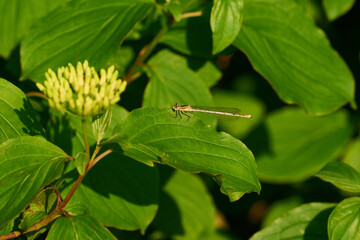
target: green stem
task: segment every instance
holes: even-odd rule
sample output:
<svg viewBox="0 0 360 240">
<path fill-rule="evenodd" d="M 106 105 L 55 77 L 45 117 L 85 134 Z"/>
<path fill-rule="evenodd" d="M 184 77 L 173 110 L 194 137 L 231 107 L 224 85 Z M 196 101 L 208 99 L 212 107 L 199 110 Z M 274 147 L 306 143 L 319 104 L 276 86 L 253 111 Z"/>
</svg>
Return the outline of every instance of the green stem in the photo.
<svg viewBox="0 0 360 240">
<path fill-rule="evenodd" d="M 88 165 L 88 171 L 90 168 L 89 167 L 92 163 L 95 158 L 99 152 L 102 146 L 98 145 L 97 145 L 92 155 Z"/>
<path fill-rule="evenodd" d="M 134 80 L 140 75 L 136 73 L 133 73 L 136 71 L 137 67 L 143 64 L 144 62 L 149 56 L 153 50 L 157 45 L 161 39 L 163 35 L 167 32 L 170 22 L 169 24 L 165 24 L 163 27 L 154 38 L 150 43 L 150 44 L 144 47 L 143 48 L 138 55 L 134 63 L 130 68 L 126 75 L 122 78 L 129 83 L 130 83 Z"/>
<path fill-rule="evenodd" d="M 86 123 L 86 119 L 82 119 L 82 128 L 84 137 L 85 147 L 86 154 L 88 155 L 88 160 L 90 160 L 90 151 L 88 139 L 87 130 Z"/>
<path fill-rule="evenodd" d="M 109 149 L 107 150 L 101 154 L 96 158 L 92 161 L 90 163 L 88 167 L 89 170 L 100 160 L 112 152 L 114 151 L 111 149 Z"/>
</svg>

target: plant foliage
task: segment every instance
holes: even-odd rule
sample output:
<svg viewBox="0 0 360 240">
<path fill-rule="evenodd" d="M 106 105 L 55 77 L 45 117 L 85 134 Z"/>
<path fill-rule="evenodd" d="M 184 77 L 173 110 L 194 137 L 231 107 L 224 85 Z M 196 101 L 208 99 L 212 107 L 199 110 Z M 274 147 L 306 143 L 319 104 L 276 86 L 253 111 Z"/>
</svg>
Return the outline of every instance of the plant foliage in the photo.
<svg viewBox="0 0 360 240">
<path fill-rule="evenodd" d="M 356 79 L 360 78 L 359 53 L 359 42 L 343 41 L 336 23 L 360 13 L 358 1 L 323 0 L 321 4 L 311 0 L 126 0 L 12 1 L 0 0 L 0 239 L 127 239 L 236 239 L 240 236 L 252 239 L 360 239 L 359 215 L 360 201 L 356 194 L 360 194 L 360 139 L 356 135 L 359 127 L 355 93 Z M 210 114 L 175 111 L 174 103 L 196 106 L 241 108 L 242 114 L 252 115 L 253 119 L 217 119 Z M 358 30 L 351 30 L 351 38 L 360 39 Z"/>
</svg>

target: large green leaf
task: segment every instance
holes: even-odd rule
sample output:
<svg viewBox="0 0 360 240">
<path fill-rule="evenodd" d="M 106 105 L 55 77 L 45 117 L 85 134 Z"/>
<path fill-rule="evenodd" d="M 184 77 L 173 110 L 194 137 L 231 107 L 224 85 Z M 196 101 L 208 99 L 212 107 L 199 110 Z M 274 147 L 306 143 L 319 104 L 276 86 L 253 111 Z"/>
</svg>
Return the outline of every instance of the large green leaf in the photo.
<svg viewBox="0 0 360 240">
<path fill-rule="evenodd" d="M 142 234 L 154 217 L 157 211 L 158 195 L 158 178 L 157 169 L 150 167 L 128 158 L 118 153 L 113 153 L 100 161 L 86 176 L 74 195 L 70 202 L 81 202 L 88 206 L 88 214 L 95 218 L 104 225 L 129 230 L 141 229 Z M 65 193 L 70 190 L 66 188 Z"/>
<path fill-rule="evenodd" d="M 359 172 L 360 172 L 360 160 L 359 162 L 360 156 L 360 137 L 358 137 L 352 141 L 347 148 L 343 159 L 343 162 L 349 165 Z"/>
<path fill-rule="evenodd" d="M 262 228 L 264 228 L 270 226 L 275 220 L 283 215 L 287 212 L 301 205 L 303 202 L 300 197 L 294 196 L 292 196 L 292 197 L 284 199 L 279 200 L 271 204 L 269 208 L 268 208 L 265 216 L 262 220 Z"/>
<path fill-rule="evenodd" d="M 160 197 L 161 204 L 153 224 L 152 224 L 156 230 L 163 232 L 167 236 L 178 239 L 199 239 L 201 235 L 206 235 L 214 231 L 215 215 L 215 208 L 211 198 L 205 186 L 197 176 L 180 171 L 175 170 L 170 172 L 169 169 L 161 168 L 161 178 L 163 182 L 163 185 Z"/>
<path fill-rule="evenodd" d="M 170 46 L 174 49 L 181 52 L 185 54 L 203 58 L 212 58 L 212 34 L 209 22 L 207 18 L 200 16 L 202 17 L 197 17 L 185 19 L 179 22 L 172 25 L 168 32 L 161 38 L 161 42 Z"/>
<path fill-rule="evenodd" d="M 187 65 L 186 59 L 168 50 L 163 50 L 153 57 L 152 57 L 148 63 L 148 67 L 145 68 L 146 72 L 150 79 L 150 81 L 146 88 L 144 95 L 143 106 L 148 107 L 167 107 L 171 106 L 176 102 L 187 104 L 202 105 L 213 105 L 211 95 L 205 84 L 197 74 L 191 69 Z"/>
<path fill-rule="evenodd" d="M 243 51 L 248 57 L 255 69 L 268 80 L 281 99 L 290 104 L 298 104 L 304 107 L 308 113 L 319 115 L 331 112 L 349 102 L 354 106 L 354 80 L 352 75 L 345 63 L 337 53 L 331 47 L 323 32 L 316 27 L 314 23 L 294 1 L 282 0 L 250 0 L 245 2 L 245 7 L 243 27 L 233 44 Z"/>
<path fill-rule="evenodd" d="M 185 1 L 173 0 L 168 0 L 165 5 L 165 9 L 166 9 L 171 12 L 171 13 L 176 21 L 180 21 L 182 12 L 182 2 L 184 2 Z"/>
<path fill-rule="evenodd" d="M 283 215 L 283 216 L 274 221 L 270 226 L 260 231 L 251 237 L 250 240 L 264 240 L 262 239 L 281 240 L 292 239 L 292 240 L 315 239 L 327 239 L 327 219 L 330 214 L 334 204 L 328 203 L 309 203 L 296 208 Z"/>
<path fill-rule="evenodd" d="M 329 218 L 328 225 L 328 234 L 330 240 L 349 239 L 349 240 L 356 239 L 360 239 L 360 197 L 353 197 L 344 200 L 338 204 L 331 214 Z"/>
<path fill-rule="evenodd" d="M 0 48 L 0 55 L 7 58 L 14 47 L 18 44 L 20 40 L 27 32 L 33 23 L 34 23 L 39 19 L 47 14 L 64 1 L 60 0 L 46 1 L 48 0 L 14 0 L 10 1 L 4 0 L 0 0 L 0 37 L 1 41 Z"/>
<path fill-rule="evenodd" d="M 117 239 L 112 235 L 110 231 L 103 226 L 96 220 L 92 217 L 83 215 L 84 216 L 74 216 L 70 218 L 62 217 L 56 220 L 56 221 L 52 226 L 46 238 L 46 239 L 51 240 L 76 239 L 83 239 L 102 240 L 106 240 L 110 239 L 115 240 Z"/>
<path fill-rule="evenodd" d="M 265 121 L 264 125 L 257 128 L 246 140 L 250 148 L 254 150 L 258 165 L 258 176 L 263 180 L 269 182 L 284 183 L 301 181 L 313 175 L 329 162 L 338 156 L 353 132 L 353 125 L 346 111 L 339 111 L 331 115 L 320 117 L 309 116 L 301 108 L 287 107 L 271 114 Z"/>
<path fill-rule="evenodd" d="M 177 23 L 178 22 L 180 21 L 182 16 L 181 15 L 186 12 L 193 12 L 199 9 L 202 4 L 204 3 L 203 1 L 191 0 L 169 0 L 165 1 L 157 1 L 158 4 L 162 6 L 165 10 L 170 12 L 173 16 Z"/>
<path fill-rule="evenodd" d="M 61 116 L 57 116 L 55 122 L 60 122 L 60 126 L 56 126 L 58 130 L 50 129 L 55 132 L 53 133 L 51 138 L 57 141 L 58 145 L 63 147 L 64 150 L 66 145 L 68 150 L 74 157 L 77 153 L 85 151 L 85 146 L 82 127 L 81 119 L 76 116 L 70 114 L 65 117 Z M 109 138 L 112 133 L 114 128 L 121 119 L 128 114 L 127 110 L 123 108 L 118 105 L 114 105 L 112 109 L 112 116 L 110 124 L 104 138 Z M 90 146 L 96 144 L 96 140 L 93 134 L 92 128 L 92 124 L 89 118 L 86 123 L 87 123 L 87 133 Z M 68 140 L 71 139 L 71 141 Z"/>
<path fill-rule="evenodd" d="M 340 0 L 342 1 L 336 0 L 323 0 L 323 3 L 326 14 L 329 20 L 334 20 L 344 14 L 351 9 L 355 2 L 355 0 Z"/>
<path fill-rule="evenodd" d="M 63 168 L 63 164 L 67 156 L 61 149 L 51 143 L 40 137 L 22 136 L 22 137 L 10 139 L 0 144 L 0 227 L 13 218 L 28 205 L 30 201 L 34 198 L 41 188 L 50 183 L 60 174 Z"/>
<path fill-rule="evenodd" d="M 249 149 L 240 141 L 223 132 L 219 133 L 206 126 L 194 116 L 188 123 L 185 119 L 177 124 L 178 119 L 174 119 L 175 113 L 168 109 L 156 109 L 137 109 L 132 112 L 115 127 L 114 131 L 118 136 L 117 140 L 125 154 L 137 160 L 149 165 L 153 165 L 153 161 L 157 161 L 189 172 L 205 172 L 213 175 L 221 186 L 221 191 L 229 196 L 232 201 L 239 199 L 245 192 L 259 192 L 261 187 L 256 175 L 256 167 L 253 155 Z"/>
<path fill-rule="evenodd" d="M 163 50 L 156 55 L 149 61 L 148 65 L 145 69 L 150 81 L 145 90 L 143 102 L 143 107 L 171 107 L 176 101 L 180 104 L 189 104 L 201 106 L 212 106 L 213 103 L 211 95 L 205 83 L 198 74 L 188 67 L 186 59 L 168 50 Z M 206 124 L 215 125 L 216 119 L 210 117 L 205 115 L 200 117 Z"/>
<path fill-rule="evenodd" d="M 19 89 L 8 81 L 4 79 L 0 78 L 0 143 L 8 139 L 21 136 L 28 135 L 37 135 L 44 134 L 44 130 L 38 121 L 37 122 L 36 114 L 24 93 Z"/>
<path fill-rule="evenodd" d="M 234 41 L 240 30 L 243 18 L 244 0 L 214 0 L 214 3 L 211 14 L 211 19 L 210 21 L 213 34 L 213 54 L 217 54 L 223 50 L 227 47 Z"/>
<path fill-rule="evenodd" d="M 320 178 L 325 181 L 329 182 L 333 184 L 337 187 L 343 190 L 351 192 L 360 192 L 360 173 L 350 166 L 344 163 L 340 162 L 330 162 L 322 169 L 315 176 Z"/>
<path fill-rule="evenodd" d="M 14 222 L 15 220 L 8 222 L 6 225 L 1 228 L 0 229 L 0 236 L 3 235 L 10 233 L 11 233 L 12 230 L 14 226 Z"/>
<path fill-rule="evenodd" d="M 222 75 L 222 73 L 220 70 L 213 62 L 209 61 L 202 60 L 198 58 L 192 58 L 188 60 L 188 65 L 193 65 L 196 69 L 196 73 L 203 81 L 207 87 L 211 87 L 215 85 L 220 79 Z"/>
<path fill-rule="evenodd" d="M 262 121 L 265 111 L 265 107 L 263 103 L 259 99 L 254 97 L 250 95 L 240 94 L 236 91 L 220 90 L 214 90 L 213 95 L 216 106 L 221 107 L 225 107 L 236 108 L 240 109 L 242 114 L 248 114 L 252 115 L 253 119 L 249 120 L 244 118 L 240 119 L 235 119 L 219 118 L 218 125 L 220 129 L 225 131 L 238 138 L 245 136 L 252 130 Z"/>
<path fill-rule="evenodd" d="M 75 63 L 80 60 L 89 60 L 90 64 L 97 67 L 103 66 L 108 60 L 114 56 L 120 44 L 138 22 L 147 15 L 154 3 L 150 0 L 125 0 L 121 1 L 113 0 L 81 0 L 77 1 L 72 1 L 65 6 L 57 8 L 55 11 L 48 15 L 38 24 L 36 24 L 25 38 L 22 43 L 21 53 L 23 70 L 22 78 L 31 78 L 32 80 L 42 82 L 44 79 L 44 72 L 49 68 L 55 68 L 65 65 L 69 62 Z"/>
</svg>

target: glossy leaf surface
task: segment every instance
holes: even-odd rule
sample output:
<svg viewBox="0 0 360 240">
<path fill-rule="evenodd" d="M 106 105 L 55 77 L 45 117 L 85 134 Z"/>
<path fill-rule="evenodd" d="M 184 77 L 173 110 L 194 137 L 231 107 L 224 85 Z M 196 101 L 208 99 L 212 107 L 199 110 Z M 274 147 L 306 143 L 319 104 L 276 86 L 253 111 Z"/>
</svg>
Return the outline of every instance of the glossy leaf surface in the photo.
<svg viewBox="0 0 360 240">
<path fill-rule="evenodd" d="M 314 22 L 306 16 L 304 11 L 293 1 L 283 0 L 251 0 L 245 2 L 243 26 L 233 44 L 246 54 L 256 71 L 267 79 L 282 100 L 289 104 L 298 104 L 304 107 L 310 114 L 321 115 L 334 111 L 349 102 L 355 107 L 354 94 L 354 78 L 345 63 L 331 46 L 323 32 L 315 26 Z"/>
<path fill-rule="evenodd" d="M 229 196 L 232 201 L 239 199 L 246 192 L 260 192 L 260 184 L 256 175 L 256 167 L 253 155 L 249 149 L 240 141 L 223 132 L 219 133 L 206 126 L 199 120 L 194 117 L 187 123 L 185 119 L 177 124 L 178 120 L 173 118 L 176 115 L 169 109 L 148 109 L 137 109 L 132 112 L 115 127 L 114 131 L 118 136 L 117 141 L 123 150 L 125 155 L 129 156 L 148 165 L 153 165 L 153 161 L 157 161 L 188 172 L 205 172 L 210 174 L 215 177 L 217 181 L 221 186 L 221 191 Z"/>
<path fill-rule="evenodd" d="M 29 101 L 23 92 L 11 83 L 4 79 L 0 78 L 0 143 L 8 139 L 21 136 L 32 135 L 40 135 L 44 134 L 44 130 L 38 121 L 36 114 L 31 105 Z"/>
<path fill-rule="evenodd" d="M 98 68 L 103 66 L 115 53 L 121 43 L 134 27 L 149 11 L 153 5 L 152 0 L 125 0 L 121 1 L 111 0 L 104 1 L 100 0 L 72 1 L 66 5 L 58 8 L 35 25 L 22 42 L 21 55 L 23 71 L 22 78 L 30 78 L 35 81 L 39 82 L 43 82 L 45 78 L 44 75 L 48 68 L 55 70 L 59 67 L 66 65 L 70 62 L 74 64 L 78 61 L 88 60 L 91 66 Z"/>
<path fill-rule="evenodd" d="M 352 198 L 348 198 L 339 203 L 330 215 L 328 225 L 328 232 L 330 240 L 344 239 L 356 239 L 360 238 L 360 197 L 353 197 Z"/>
<path fill-rule="evenodd" d="M 40 137 L 22 136 L 22 137 L 10 139 L 0 144 L 0 227 L 17 215 L 33 200 L 41 188 L 55 180 L 60 174 L 63 168 L 64 161 L 68 156 L 60 149 L 51 143 Z"/>
</svg>

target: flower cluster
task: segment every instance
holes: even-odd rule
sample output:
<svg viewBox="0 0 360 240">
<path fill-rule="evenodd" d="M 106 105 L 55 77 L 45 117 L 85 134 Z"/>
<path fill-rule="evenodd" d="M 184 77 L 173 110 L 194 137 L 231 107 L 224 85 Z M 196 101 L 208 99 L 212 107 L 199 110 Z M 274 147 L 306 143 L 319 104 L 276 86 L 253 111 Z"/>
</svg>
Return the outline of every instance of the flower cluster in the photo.
<svg viewBox="0 0 360 240">
<path fill-rule="evenodd" d="M 78 62 L 76 68 L 70 63 L 65 67 L 58 67 L 57 74 L 49 68 L 45 75 L 46 79 L 43 84 L 37 83 L 37 87 L 47 96 L 50 106 L 62 111 L 68 111 L 83 118 L 84 119 L 104 112 L 112 105 L 120 100 L 120 94 L 126 89 L 126 82 L 116 78 L 118 78 L 118 71 L 116 71 L 114 66 L 109 67 L 107 71 L 104 69 L 100 69 L 100 77 L 94 67 L 89 67 L 88 61 L 84 61 L 84 63 Z"/>
</svg>

